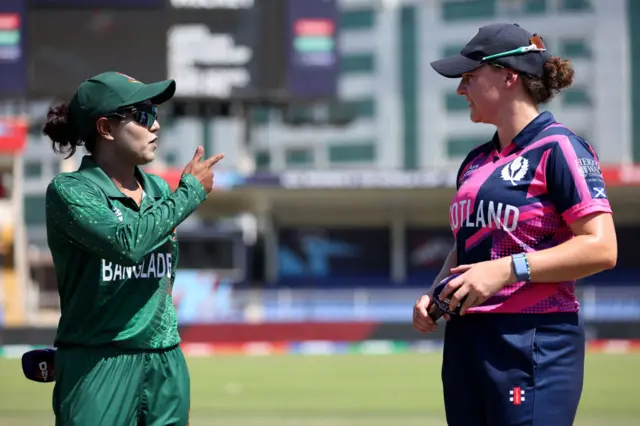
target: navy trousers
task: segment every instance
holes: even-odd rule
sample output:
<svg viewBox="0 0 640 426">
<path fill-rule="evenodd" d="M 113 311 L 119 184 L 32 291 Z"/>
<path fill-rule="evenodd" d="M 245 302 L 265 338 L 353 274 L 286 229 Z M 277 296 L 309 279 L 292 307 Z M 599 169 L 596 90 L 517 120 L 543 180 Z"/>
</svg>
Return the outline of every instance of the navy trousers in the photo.
<svg viewBox="0 0 640 426">
<path fill-rule="evenodd" d="M 447 422 L 449 426 L 572 426 L 582 393 L 584 372 L 585 340 L 583 324 L 577 313 L 554 313 L 550 314 L 470 314 L 463 317 L 454 317 L 446 324 L 442 371 L 442 378 Z"/>
</svg>

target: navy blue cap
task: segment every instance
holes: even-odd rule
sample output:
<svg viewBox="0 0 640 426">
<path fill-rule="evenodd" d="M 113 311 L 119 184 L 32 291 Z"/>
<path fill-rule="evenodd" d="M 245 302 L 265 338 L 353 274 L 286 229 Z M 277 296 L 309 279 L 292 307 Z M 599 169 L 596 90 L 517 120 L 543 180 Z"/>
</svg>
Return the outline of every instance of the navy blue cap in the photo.
<svg viewBox="0 0 640 426">
<path fill-rule="evenodd" d="M 22 356 L 22 365 L 23 373 L 27 379 L 37 382 L 47 383 L 55 381 L 55 360 L 56 350 L 52 348 L 45 348 L 43 349 L 37 349 L 26 352 Z"/>
<path fill-rule="evenodd" d="M 514 52 L 507 55 L 494 58 L 486 58 L 495 55 L 502 54 L 538 43 L 534 43 L 535 39 L 542 39 L 537 34 L 533 34 L 516 24 L 497 23 L 481 27 L 469 42 L 465 45 L 460 54 L 432 62 L 431 65 L 434 70 L 445 77 L 452 78 L 459 78 L 465 73 L 470 72 L 488 63 L 494 63 L 527 74 L 538 77 L 542 77 L 544 69 L 544 63 L 551 57 L 547 51 L 531 50 L 520 52 Z"/>
</svg>

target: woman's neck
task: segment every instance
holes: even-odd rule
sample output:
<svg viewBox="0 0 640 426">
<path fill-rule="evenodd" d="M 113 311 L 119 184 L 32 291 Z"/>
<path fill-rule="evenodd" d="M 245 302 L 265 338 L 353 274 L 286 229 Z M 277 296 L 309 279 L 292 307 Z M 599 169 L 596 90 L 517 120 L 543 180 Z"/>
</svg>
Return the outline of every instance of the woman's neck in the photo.
<svg viewBox="0 0 640 426">
<path fill-rule="evenodd" d="M 94 155 L 94 161 L 117 186 L 128 190 L 134 190 L 138 189 L 138 183 L 135 176 L 135 167 L 122 161 L 122 158 L 117 158 L 106 153 L 108 152 L 101 152 L 98 156 Z"/>
<path fill-rule="evenodd" d="M 539 115 L 537 108 L 533 105 L 526 103 L 518 103 L 512 108 L 502 114 L 502 119 L 497 126 L 497 130 L 501 150 L 511 143 L 516 136 L 530 123 Z"/>
</svg>

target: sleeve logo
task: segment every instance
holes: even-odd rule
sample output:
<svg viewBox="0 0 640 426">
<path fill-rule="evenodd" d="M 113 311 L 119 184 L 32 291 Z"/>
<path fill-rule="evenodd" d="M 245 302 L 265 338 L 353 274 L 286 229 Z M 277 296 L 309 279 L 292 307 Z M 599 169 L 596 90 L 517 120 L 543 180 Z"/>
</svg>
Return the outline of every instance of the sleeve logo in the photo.
<svg viewBox="0 0 640 426">
<path fill-rule="evenodd" d="M 579 158 L 575 160 L 578 171 L 582 177 L 587 178 L 593 177 L 594 178 L 601 178 L 602 175 L 599 163 L 595 159 L 587 158 Z"/>
<path fill-rule="evenodd" d="M 529 163 L 527 159 L 522 157 L 518 157 L 511 162 L 511 163 L 504 166 L 501 172 L 501 176 L 504 181 L 509 181 L 514 187 L 517 183 L 517 182 L 523 179 L 527 173 L 528 169 Z"/>
<path fill-rule="evenodd" d="M 604 187 L 593 187 L 593 197 L 596 198 L 605 198 L 606 200 L 607 196 Z"/>
<path fill-rule="evenodd" d="M 470 167 L 469 168 L 459 180 L 458 182 L 458 186 L 461 187 L 467 180 L 473 172 L 479 168 L 479 164 L 475 164 Z"/>
<path fill-rule="evenodd" d="M 141 82 L 134 78 L 126 74 L 119 72 L 117 72 L 115 73 L 126 78 L 128 82 L 135 83 L 141 83 Z"/>
</svg>

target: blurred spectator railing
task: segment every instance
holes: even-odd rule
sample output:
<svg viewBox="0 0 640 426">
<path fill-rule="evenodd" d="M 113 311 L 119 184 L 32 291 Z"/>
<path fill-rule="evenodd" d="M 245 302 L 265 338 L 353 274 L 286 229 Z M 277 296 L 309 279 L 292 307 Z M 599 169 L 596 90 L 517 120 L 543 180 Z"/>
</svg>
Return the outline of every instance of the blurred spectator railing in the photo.
<svg viewBox="0 0 640 426">
<path fill-rule="evenodd" d="M 420 289 L 414 288 L 369 289 L 365 288 L 341 289 L 287 289 L 237 290 L 231 285 L 218 284 L 190 296 L 187 292 L 183 291 L 174 299 L 181 324 L 196 323 L 229 322 L 343 321 L 366 321 L 407 322 L 411 321 L 412 307 L 420 293 Z M 612 287 L 584 286 L 577 285 L 577 291 L 583 316 L 588 321 L 631 321 L 640 320 L 640 287 Z M 38 296 L 38 305 L 43 309 L 58 309 L 58 297 L 56 293 L 42 291 Z"/>
</svg>

